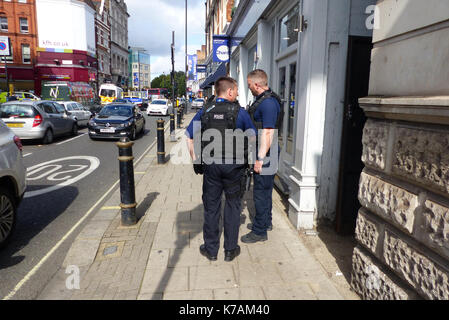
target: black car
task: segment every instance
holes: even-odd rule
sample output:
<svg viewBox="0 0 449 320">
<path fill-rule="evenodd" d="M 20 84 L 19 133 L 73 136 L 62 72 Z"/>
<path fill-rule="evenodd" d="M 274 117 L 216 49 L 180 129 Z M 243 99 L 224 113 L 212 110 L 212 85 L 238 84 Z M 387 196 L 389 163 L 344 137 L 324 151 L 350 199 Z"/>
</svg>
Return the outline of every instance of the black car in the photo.
<svg viewBox="0 0 449 320">
<path fill-rule="evenodd" d="M 143 133 L 145 129 L 145 118 L 138 108 L 131 104 L 116 103 L 112 103 L 103 107 L 99 113 L 89 121 L 88 126 L 89 137 L 92 139 L 99 138 L 115 138 L 128 137 L 132 140 L 135 140 L 138 133 Z"/>
</svg>

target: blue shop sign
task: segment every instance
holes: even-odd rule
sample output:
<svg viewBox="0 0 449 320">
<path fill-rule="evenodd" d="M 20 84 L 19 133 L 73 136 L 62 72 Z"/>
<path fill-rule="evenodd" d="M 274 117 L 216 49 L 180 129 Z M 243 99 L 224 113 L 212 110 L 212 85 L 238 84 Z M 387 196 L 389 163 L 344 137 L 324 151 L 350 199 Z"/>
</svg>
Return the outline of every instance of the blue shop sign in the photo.
<svg viewBox="0 0 449 320">
<path fill-rule="evenodd" d="M 230 53 L 229 44 L 230 40 L 229 37 L 225 36 L 214 35 L 213 38 L 213 62 L 228 62 L 230 58 Z"/>
</svg>

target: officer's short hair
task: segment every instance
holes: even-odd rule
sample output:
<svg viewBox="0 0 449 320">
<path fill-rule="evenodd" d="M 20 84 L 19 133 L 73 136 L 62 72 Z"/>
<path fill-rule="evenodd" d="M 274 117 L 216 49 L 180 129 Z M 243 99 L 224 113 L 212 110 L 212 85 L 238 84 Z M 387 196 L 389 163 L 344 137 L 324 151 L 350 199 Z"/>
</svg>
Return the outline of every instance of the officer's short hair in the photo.
<svg viewBox="0 0 449 320">
<path fill-rule="evenodd" d="M 268 84 L 268 77 L 265 71 L 261 69 L 255 69 L 248 74 L 247 78 L 257 83 L 261 86 L 267 86 Z"/>
<path fill-rule="evenodd" d="M 225 77 L 220 77 L 214 84 L 217 97 L 218 96 L 224 94 L 228 89 L 232 89 L 236 87 L 237 87 L 237 81 L 234 79 L 230 77 Z"/>
</svg>

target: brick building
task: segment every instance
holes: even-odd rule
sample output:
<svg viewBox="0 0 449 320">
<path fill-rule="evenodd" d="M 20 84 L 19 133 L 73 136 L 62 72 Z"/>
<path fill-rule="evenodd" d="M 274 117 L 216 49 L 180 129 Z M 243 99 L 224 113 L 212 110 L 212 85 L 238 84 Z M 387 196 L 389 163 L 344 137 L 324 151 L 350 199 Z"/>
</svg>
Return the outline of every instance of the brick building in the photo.
<svg viewBox="0 0 449 320">
<path fill-rule="evenodd" d="M 35 50 L 37 45 L 36 9 L 35 0 L 13 0 L 9 1 L 0 1 L 0 35 L 9 37 L 12 54 L 6 57 L 1 57 L 0 70 L 0 88 L 6 91 L 5 60 L 6 60 L 9 84 L 13 85 L 15 90 L 30 90 L 34 89 L 34 78 Z"/>
</svg>

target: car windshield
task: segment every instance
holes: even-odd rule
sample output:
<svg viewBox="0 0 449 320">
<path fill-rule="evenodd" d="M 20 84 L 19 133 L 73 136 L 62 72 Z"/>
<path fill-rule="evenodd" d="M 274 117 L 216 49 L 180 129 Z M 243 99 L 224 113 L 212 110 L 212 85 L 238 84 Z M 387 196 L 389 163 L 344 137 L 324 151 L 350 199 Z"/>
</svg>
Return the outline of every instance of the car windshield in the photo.
<svg viewBox="0 0 449 320">
<path fill-rule="evenodd" d="M 1 118 L 8 118 L 12 117 L 23 118 L 34 118 L 35 114 L 35 112 L 32 106 L 30 105 L 9 104 L 9 105 L 4 104 L 0 106 L 0 112 Z"/>
<path fill-rule="evenodd" d="M 130 106 L 116 105 L 109 105 L 111 106 L 106 106 L 99 112 L 99 116 L 101 117 L 116 116 L 130 117 L 132 114 L 132 109 Z"/>
<path fill-rule="evenodd" d="M 166 103 L 166 101 L 160 100 L 156 100 L 151 103 L 152 104 L 161 105 L 165 105 Z"/>
<path fill-rule="evenodd" d="M 115 90 L 109 89 L 103 89 L 100 91 L 100 95 L 106 97 L 115 97 Z"/>
</svg>

